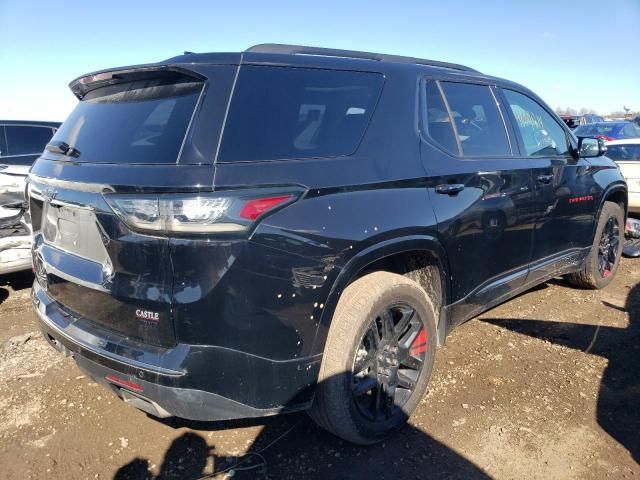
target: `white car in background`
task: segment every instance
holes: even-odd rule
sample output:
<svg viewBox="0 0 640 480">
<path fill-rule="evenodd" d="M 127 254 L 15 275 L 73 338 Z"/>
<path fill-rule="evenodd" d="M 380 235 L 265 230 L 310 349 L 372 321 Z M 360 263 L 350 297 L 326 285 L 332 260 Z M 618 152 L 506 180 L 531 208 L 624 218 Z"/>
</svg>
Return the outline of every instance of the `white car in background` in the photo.
<svg viewBox="0 0 640 480">
<path fill-rule="evenodd" d="M 640 215 L 640 138 L 634 138 L 630 139 L 623 139 L 606 142 L 607 150 L 606 156 L 615 161 L 619 166 L 628 186 L 629 216 L 636 216 Z"/>
<path fill-rule="evenodd" d="M 31 232 L 25 201 L 26 178 L 33 162 L 37 159 L 59 126 L 58 122 L 0 121 L 0 275 L 31 268 Z"/>
</svg>

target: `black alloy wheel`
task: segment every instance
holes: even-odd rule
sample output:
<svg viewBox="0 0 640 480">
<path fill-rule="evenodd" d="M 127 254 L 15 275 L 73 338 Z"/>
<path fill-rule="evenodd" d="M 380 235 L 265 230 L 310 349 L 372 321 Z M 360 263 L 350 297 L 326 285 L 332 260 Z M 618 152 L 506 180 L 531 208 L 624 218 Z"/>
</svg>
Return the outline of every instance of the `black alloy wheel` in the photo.
<svg viewBox="0 0 640 480">
<path fill-rule="evenodd" d="M 611 215 L 608 219 L 602 232 L 598 253 L 598 269 L 603 278 L 607 278 L 612 273 L 618 254 L 620 238 L 620 229 L 617 218 Z"/>
<path fill-rule="evenodd" d="M 416 311 L 407 304 L 395 304 L 386 308 L 372 320 L 364 334 L 353 360 L 352 392 L 357 406 L 363 416 L 372 421 L 385 420 L 402 413 L 402 408 L 413 394 L 424 363 L 427 346 L 427 334 L 422 321 Z"/>
</svg>

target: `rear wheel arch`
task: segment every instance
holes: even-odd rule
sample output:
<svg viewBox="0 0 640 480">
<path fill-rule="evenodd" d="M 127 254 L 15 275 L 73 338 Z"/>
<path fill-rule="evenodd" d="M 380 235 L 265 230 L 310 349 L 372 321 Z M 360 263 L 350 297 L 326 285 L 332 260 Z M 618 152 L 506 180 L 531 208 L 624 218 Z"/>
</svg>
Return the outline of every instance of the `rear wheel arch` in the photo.
<svg viewBox="0 0 640 480">
<path fill-rule="evenodd" d="M 598 219 L 605 204 L 605 202 L 612 202 L 621 206 L 624 212 L 625 218 L 628 212 L 628 195 L 625 186 L 621 184 L 614 184 L 607 187 L 602 196 L 595 218 Z M 597 220 L 594 226 L 594 235 L 597 227 Z"/>
<path fill-rule="evenodd" d="M 342 268 L 329 293 L 318 328 L 313 348 L 314 355 L 323 353 L 329 329 L 342 293 L 350 284 L 367 274 L 377 271 L 383 271 L 403 275 L 419 284 L 432 300 L 436 313 L 440 318 L 437 326 L 438 330 L 439 343 L 443 343 L 446 332 L 446 321 L 440 313 L 441 307 L 449 303 L 450 293 L 448 262 L 445 250 L 434 236 L 412 236 L 383 242 L 370 247 L 357 254 Z"/>
</svg>

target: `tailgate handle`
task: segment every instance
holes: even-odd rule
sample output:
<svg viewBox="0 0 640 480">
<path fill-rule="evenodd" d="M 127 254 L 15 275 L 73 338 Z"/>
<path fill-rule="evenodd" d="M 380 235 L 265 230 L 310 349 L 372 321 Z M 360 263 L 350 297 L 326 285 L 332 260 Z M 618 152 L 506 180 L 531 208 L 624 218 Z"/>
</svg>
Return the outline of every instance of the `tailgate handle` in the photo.
<svg viewBox="0 0 640 480">
<path fill-rule="evenodd" d="M 436 193 L 442 194 L 455 195 L 464 190 L 465 186 L 464 184 L 440 184 L 435 187 Z"/>
</svg>

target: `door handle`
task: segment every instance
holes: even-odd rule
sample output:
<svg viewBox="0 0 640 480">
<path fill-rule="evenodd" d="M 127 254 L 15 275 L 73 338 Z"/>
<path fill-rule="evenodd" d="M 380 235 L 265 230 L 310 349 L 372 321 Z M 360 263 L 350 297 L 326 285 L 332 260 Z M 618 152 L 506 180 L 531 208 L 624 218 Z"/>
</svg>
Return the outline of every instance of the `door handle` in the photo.
<svg viewBox="0 0 640 480">
<path fill-rule="evenodd" d="M 465 184 L 440 184 L 435 187 L 436 193 L 442 194 L 455 195 L 465 189 Z"/>
<path fill-rule="evenodd" d="M 549 184 L 553 178 L 553 175 L 542 174 L 537 177 L 537 181 L 540 183 L 545 184 Z"/>
</svg>

